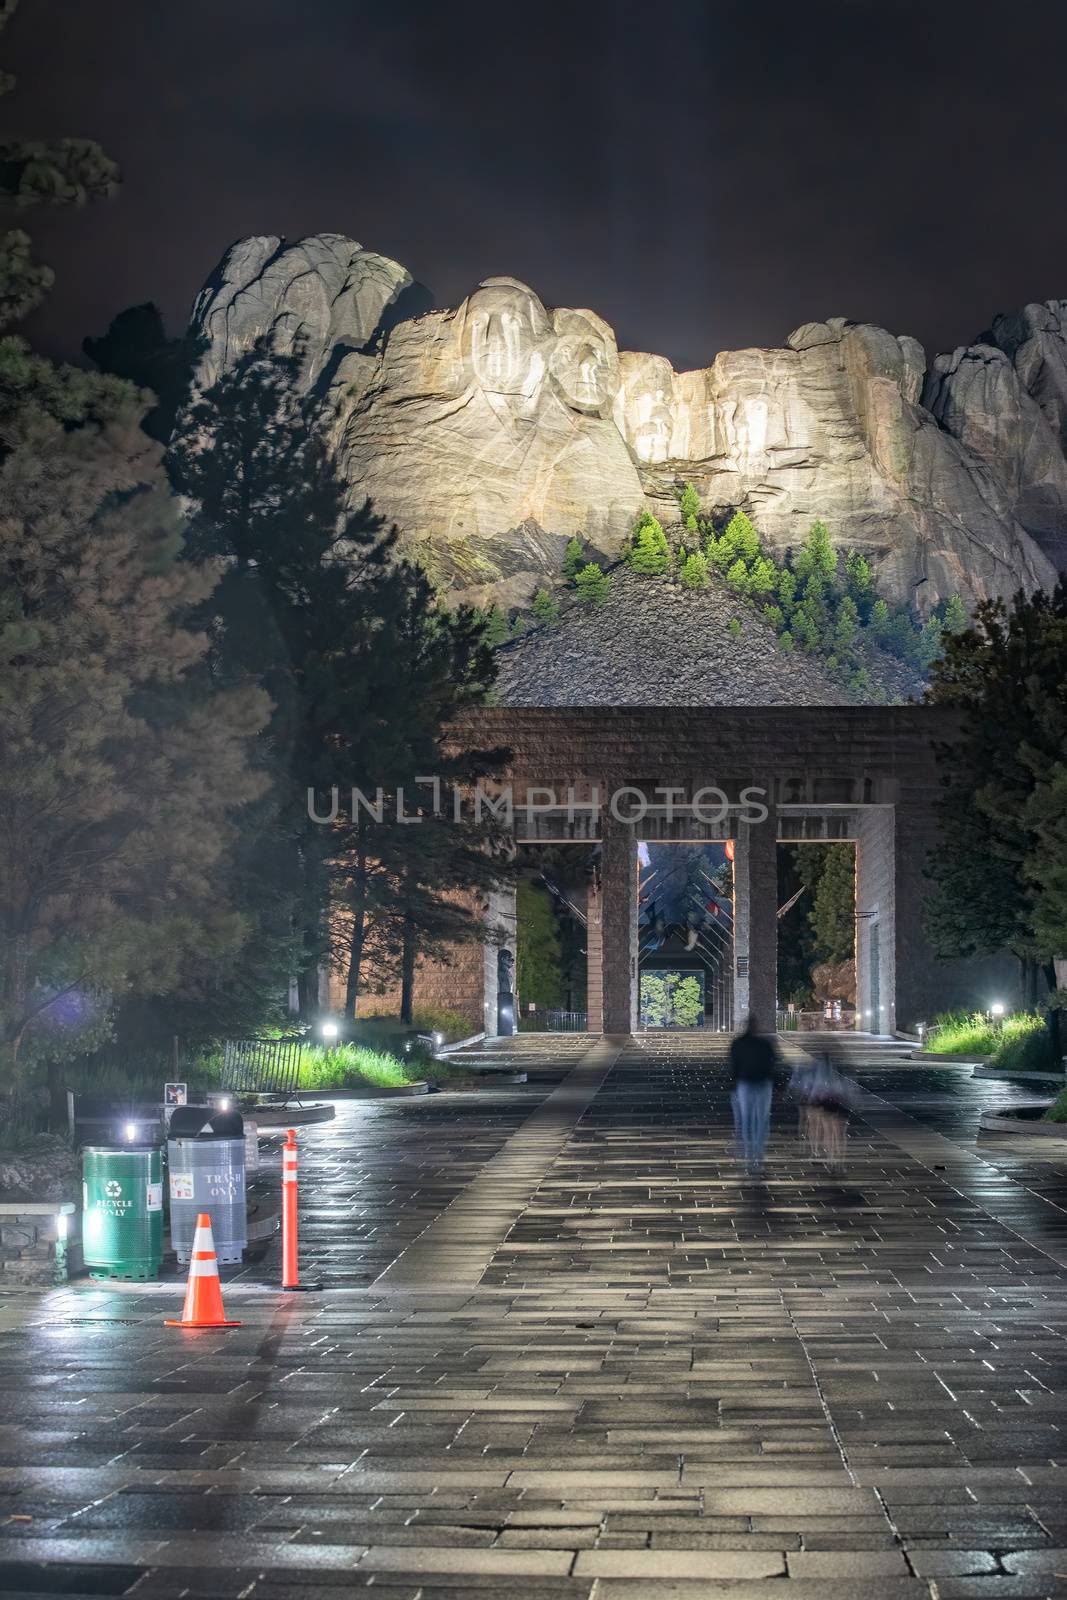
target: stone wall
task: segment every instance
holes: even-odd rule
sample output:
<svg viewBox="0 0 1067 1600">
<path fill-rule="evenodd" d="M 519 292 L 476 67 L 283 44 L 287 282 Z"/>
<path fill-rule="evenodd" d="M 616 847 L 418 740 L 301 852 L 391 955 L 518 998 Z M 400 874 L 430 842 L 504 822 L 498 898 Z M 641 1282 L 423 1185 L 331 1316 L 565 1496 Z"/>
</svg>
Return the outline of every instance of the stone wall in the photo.
<svg viewBox="0 0 1067 1600">
<path fill-rule="evenodd" d="M 78 1217 L 73 1203 L 34 1203 L 26 1201 L 0 1202 L 0 1258 L 5 1285 L 47 1287 L 66 1282 L 68 1278 L 82 1270 L 82 1254 L 77 1229 Z"/>
</svg>

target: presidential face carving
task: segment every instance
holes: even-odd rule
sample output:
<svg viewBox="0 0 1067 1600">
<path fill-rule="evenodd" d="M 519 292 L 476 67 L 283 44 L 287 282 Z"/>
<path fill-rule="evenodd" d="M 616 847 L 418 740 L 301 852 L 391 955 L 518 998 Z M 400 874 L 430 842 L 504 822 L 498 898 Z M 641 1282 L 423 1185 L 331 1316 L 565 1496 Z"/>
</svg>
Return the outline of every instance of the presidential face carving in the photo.
<svg viewBox="0 0 1067 1600">
<path fill-rule="evenodd" d="M 468 300 L 464 328 L 464 351 L 480 387 L 488 394 L 528 401 L 535 399 L 543 382 L 546 369 L 545 348 L 551 337 L 551 325 L 543 306 L 531 290 L 514 279 L 487 279 Z"/>
<path fill-rule="evenodd" d="M 549 362 L 549 371 L 557 391 L 566 404 L 574 410 L 588 414 L 607 415 L 618 391 L 620 379 L 617 347 L 611 329 L 596 315 L 585 310 L 557 310 L 553 316 L 553 326 L 557 337 Z"/>
<path fill-rule="evenodd" d="M 666 461 L 670 453 L 674 420 L 673 409 L 673 370 L 665 358 L 636 353 L 624 353 L 620 360 L 622 386 L 614 410 L 616 424 L 639 462 L 653 464 Z"/>
</svg>

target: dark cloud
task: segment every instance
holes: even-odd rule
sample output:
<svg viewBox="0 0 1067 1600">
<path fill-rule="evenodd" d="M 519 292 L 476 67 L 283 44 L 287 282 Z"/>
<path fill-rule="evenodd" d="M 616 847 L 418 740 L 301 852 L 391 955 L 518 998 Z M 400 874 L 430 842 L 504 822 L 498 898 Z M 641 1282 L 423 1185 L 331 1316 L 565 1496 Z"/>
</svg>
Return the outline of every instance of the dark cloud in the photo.
<svg viewBox="0 0 1067 1600">
<path fill-rule="evenodd" d="M 719 348 L 780 343 L 795 324 L 835 313 L 879 322 L 940 349 L 974 336 L 998 310 L 1067 292 L 1067 224 L 1060 177 L 1067 122 L 1062 80 L 1067 14 L 1056 5 L 912 1 L 814 0 L 810 5 L 726 0 L 543 0 L 538 4 L 339 0 L 182 0 L 25 0 L 4 38 L 5 63 L 20 79 L 4 121 L 24 131 L 93 133 L 124 166 L 121 197 L 78 214 L 33 215 L 31 229 L 60 282 L 30 331 L 52 351 L 69 353 L 127 303 L 154 297 L 177 325 L 207 271 L 238 235 L 341 230 L 400 260 L 449 304 L 487 274 L 506 272 L 528 280 L 549 303 L 591 305 L 615 325 L 623 346 L 664 351 L 680 366 L 707 362 Z"/>
</svg>

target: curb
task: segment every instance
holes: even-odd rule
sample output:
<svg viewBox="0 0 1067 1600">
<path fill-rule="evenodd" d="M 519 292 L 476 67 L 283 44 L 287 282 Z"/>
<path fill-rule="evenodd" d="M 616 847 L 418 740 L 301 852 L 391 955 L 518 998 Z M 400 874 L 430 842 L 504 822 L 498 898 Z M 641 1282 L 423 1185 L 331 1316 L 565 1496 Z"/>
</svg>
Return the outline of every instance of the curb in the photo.
<svg viewBox="0 0 1067 1600">
<path fill-rule="evenodd" d="M 1050 1138 L 1067 1139 L 1067 1123 L 1047 1123 L 1040 1120 L 1024 1119 L 993 1112 L 986 1112 L 981 1115 L 979 1126 L 981 1132 L 1010 1135 L 1016 1137 L 1045 1139 Z M 1045 1108 L 1052 1102 L 1034 1101 L 1029 1105 Z"/>
</svg>

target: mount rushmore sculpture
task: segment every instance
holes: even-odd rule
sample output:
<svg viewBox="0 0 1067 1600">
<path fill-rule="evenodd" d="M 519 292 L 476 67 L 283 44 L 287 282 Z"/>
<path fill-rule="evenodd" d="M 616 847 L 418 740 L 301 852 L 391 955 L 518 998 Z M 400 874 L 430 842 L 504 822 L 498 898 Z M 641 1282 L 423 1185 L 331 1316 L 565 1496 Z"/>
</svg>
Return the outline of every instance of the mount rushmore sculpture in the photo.
<svg viewBox="0 0 1067 1600">
<path fill-rule="evenodd" d="M 708 368 L 679 373 L 660 355 L 619 351 L 611 328 L 592 310 L 547 308 L 530 288 L 511 277 L 487 277 L 457 308 L 435 310 L 405 268 L 341 235 L 325 234 L 290 243 L 275 237 L 246 238 L 232 247 L 195 302 L 192 330 L 204 341 L 197 385 L 205 388 L 263 337 L 285 354 L 300 351 L 302 388 L 321 408 L 322 423 L 353 496 L 369 496 L 436 577 L 463 596 L 519 604 L 559 569 L 565 541 L 576 534 L 609 559 L 618 553 L 636 513 L 646 506 L 667 522 L 677 520 L 677 488 L 692 482 L 708 515 L 747 509 L 768 547 L 780 551 L 800 544 L 814 518 L 826 520 L 836 545 L 868 555 L 883 593 L 925 611 L 957 591 L 968 600 L 1052 583 L 1067 547 L 1067 302 L 1050 302 L 998 320 L 978 344 L 928 362 L 916 340 L 838 318 L 803 325 L 778 349 L 722 352 Z"/>
</svg>

